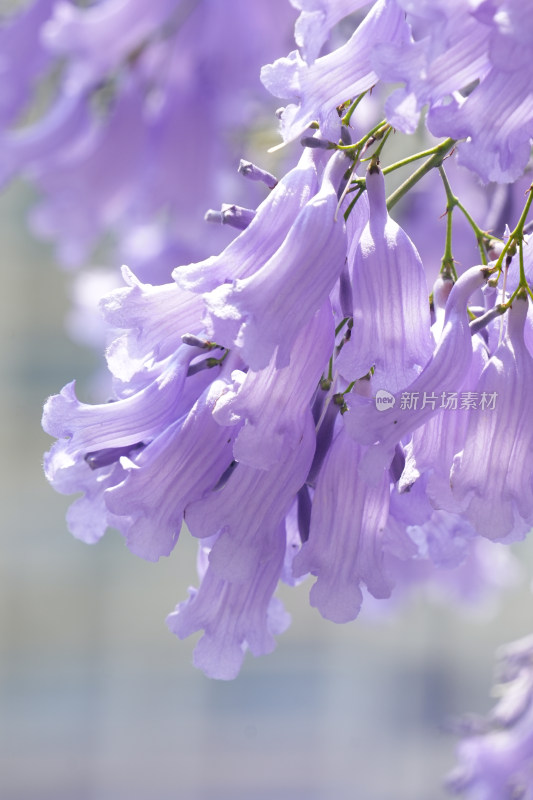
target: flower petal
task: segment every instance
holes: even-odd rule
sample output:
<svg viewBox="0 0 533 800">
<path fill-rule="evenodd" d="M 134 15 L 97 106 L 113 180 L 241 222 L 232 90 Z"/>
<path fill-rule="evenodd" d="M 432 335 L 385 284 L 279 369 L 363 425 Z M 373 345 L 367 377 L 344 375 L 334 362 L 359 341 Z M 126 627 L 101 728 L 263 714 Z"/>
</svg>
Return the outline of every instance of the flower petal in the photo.
<svg viewBox="0 0 533 800">
<path fill-rule="evenodd" d="M 331 446 L 329 454 L 319 476 L 314 496 L 309 537 L 294 560 L 295 576 L 310 572 L 318 578 L 310 592 L 310 601 L 324 617 L 336 622 L 346 622 L 357 617 L 362 602 L 361 583 L 365 583 L 371 593 L 376 597 L 389 597 L 391 586 L 384 570 L 383 535 L 388 516 L 389 482 L 385 471 L 377 487 L 370 487 L 361 479 L 358 472 L 363 450 L 342 428 Z"/>
<path fill-rule="evenodd" d="M 222 424 L 233 424 L 241 419 L 246 421 L 235 442 L 234 454 L 237 461 L 262 469 L 269 469 L 282 459 L 283 453 L 294 448 L 301 438 L 309 406 L 319 380 L 334 346 L 334 323 L 329 300 L 300 332 L 294 344 L 289 365 L 282 368 L 276 367 L 276 353 L 272 357 L 268 366 L 257 372 L 250 370 L 242 383 L 238 381 L 234 390 L 223 395 L 215 408 L 214 418 Z"/>
<path fill-rule="evenodd" d="M 481 287 L 488 278 L 488 269 L 481 267 L 473 267 L 462 275 L 454 286 L 447 301 L 444 329 L 433 355 L 420 374 L 403 392 L 397 392 L 384 411 L 377 408 L 376 400 L 365 399 L 353 393 L 346 396 L 348 411 L 344 418 L 347 429 L 356 440 L 363 444 L 374 444 L 364 456 L 362 469 L 369 480 L 378 480 L 382 469 L 390 464 L 397 443 L 441 410 L 437 400 L 443 393 L 458 392 L 469 370 L 472 357 L 472 345 L 466 306 L 471 293 Z"/>
<path fill-rule="evenodd" d="M 366 184 L 369 202 L 369 221 L 362 232 L 351 269 L 353 293 L 353 327 L 350 340 L 344 344 L 335 364 L 347 382 L 362 377 L 374 366 L 373 386 L 393 393 L 411 383 L 431 356 L 433 345 L 430 329 L 428 291 L 424 269 L 414 245 L 402 229 L 389 217 L 386 206 L 384 176 L 377 166 L 367 172 Z"/>
<path fill-rule="evenodd" d="M 281 133 L 285 142 L 291 141 L 308 128 L 311 122 L 318 118 L 322 132 L 327 133 L 327 121 L 330 113 L 340 104 L 370 89 L 378 80 L 372 65 L 374 48 L 381 42 L 404 42 L 409 38 L 409 28 L 405 20 L 403 11 L 394 0 L 378 0 L 347 43 L 333 52 L 318 59 L 310 65 L 303 61 L 297 51 L 293 51 L 289 56 L 264 67 L 261 72 L 261 80 L 272 94 L 293 101 L 285 108 L 281 118 Z"/>
</svg>

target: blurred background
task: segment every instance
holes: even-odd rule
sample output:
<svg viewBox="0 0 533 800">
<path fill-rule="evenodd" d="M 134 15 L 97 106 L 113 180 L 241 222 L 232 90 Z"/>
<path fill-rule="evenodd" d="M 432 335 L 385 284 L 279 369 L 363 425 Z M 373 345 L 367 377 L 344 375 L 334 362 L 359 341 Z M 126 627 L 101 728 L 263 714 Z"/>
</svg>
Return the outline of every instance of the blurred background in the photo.
<svg viewBox="0 0 533 800">
<path fill-rule="evenodd" d="M 55 494 L 43 477 L 41 462 L 51 442 L 39 427 L 43 401 L 75 377 L 81 398 L 97 399 L 104 342 L 94 349 L 73 343 L 66 330 L 72 331 L 72 295 L 80 293 L 71 274 L 58 268 L 58 251 L 28 233 L 28 218 L 38 199 L 31 186 L 16 179 L 0 194 L 0 250 L 2 257 L 0 365 L 1 507 L 0 582 L 0 800 L 331 800 L 443 800 L 442 778 L 454 763 L 455 738 L 449 731 L 452 719 L 468 711 L 483 713 L 490 708 L 494 650 L 501 644 L 531 633 L 532 546 L 526 542 L 515 546 L 510 559 L 495 545 L 502 558 L 487 562 L 485 580 L 492 587 L 474 603 L 460 603 L 445 589 L 413 589 L 385 609 L 369 602 L 360 620 L 340 627 L 325 621 L 308 604 L 309 583 L 279 592 L 294 621 L 273 654 L 257 660 L 248 655 L 239 678 L 230 684 L 209 680 L 191 666 L 196 637 L 181 643 L 166 629 L 165 618 L 195 582 L 196 545 L 185 532 L 172 556 L 154 565 L 134 557 L 113 530 L 96 546 L 87 546 L 69 536 L 64 518 L 70 499 Z M 229 132 L 228 163 L 234 172 L 239 156 L 261 155 L 261 166 L 283 172 L 281 164 L 262 155 L 277 139 L 272 122 L 275 100 L 265 106 L 271 126 L 265 141 L 256 106 L 249 145 L 243 154 L 242 139 Z M 198 207 L 234 200 L 225 177 L 206 189 Z M 284 34 L 271 58 L 288 52 L 295 9 L 290 10 Z M 77 316 L 77 340 L 93 340 L 91 313 L 83 331 L 83 316 Z M 430 195 L 437 221 L 444 201 L 432 190 L 419 200 L 423 208 Z M 116 273 L 123 250 L 109 248 L 106 265 Z M 83 207 L 84 178 L 73 184 Z M 216 128 L 213 115 L 205 123 L 210 135 Z M 254 206 L 262 193 L 246 195 Z M 94 307 L 97 298 L 82 298 Z M 5 12 L 16 4 L 5 0 Z M 104 219 L 103 236 L 111 223 Z"/>
</svg>

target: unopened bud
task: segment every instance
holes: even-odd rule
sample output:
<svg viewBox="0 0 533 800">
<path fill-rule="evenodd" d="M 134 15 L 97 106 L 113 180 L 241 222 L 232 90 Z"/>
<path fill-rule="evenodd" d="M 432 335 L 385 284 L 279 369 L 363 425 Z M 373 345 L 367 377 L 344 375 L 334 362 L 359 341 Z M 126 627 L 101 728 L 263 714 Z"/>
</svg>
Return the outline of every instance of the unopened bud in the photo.
<svg viewBox="0 0 533 800">
<path fill-rule="evenodd" d="M 249 209 L 232 204 L 223 204 L 220 211 L 216 211 L 212 209 L 208 210 L 203 219 L 208 222 L 215 222 L 224 225 L 229 225 L 240 230 L 246 229 L 255 216 L 255 210 Z"/>
<path fill-rule="evenodd" d="M 322 149 L 327 150 L 332 148 L 331 143 L 325 140 L 309 136 L 306 136 L 301 138 L 300 142 L 302 146 L 314 149 Z"/>
<path fill-rule="evenodd" d="M 213 209 L 209 209 L 204 216 L 204 221 L 214 223 L 223 224 L 223 220 L 222 213 Z"/>
<path fill-rule="evenodd" d="M 261 181 L 266 184 L 271 190 L 276 186 L 278 182 L 274 175 L 258 167 L 251 162 L 245 160 L 241 160 L 239 165 L 238 172 L 242 175 L 254 181 Z"/>
<path fill-rule="evenodd" d="M 223 223 L 242 230 L 243 229 L 247 228 L 254 218 L 256 214 L 255 210 L 249 209 L 232 204 L 223 204 L 221 210 L 223 219 Z"/>
</svg>

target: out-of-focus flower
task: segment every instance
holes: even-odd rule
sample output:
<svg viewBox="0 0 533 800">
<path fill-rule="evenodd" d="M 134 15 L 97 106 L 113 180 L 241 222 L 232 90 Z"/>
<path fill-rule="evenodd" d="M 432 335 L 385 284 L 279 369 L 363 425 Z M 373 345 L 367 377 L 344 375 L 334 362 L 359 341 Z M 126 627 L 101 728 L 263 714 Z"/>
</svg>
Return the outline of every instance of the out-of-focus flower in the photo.
<svg viewBox="0 0 533 800">
<path fill-rule="evenodd" d="M 472 800 L 502 800 L 506 798 L 521 798 L 528 800 L 533 796 L 533 640 L 530 636 L 499 649 L 500 666 L 498 690 L 501 698 L 488 717 L 466 725 L 465 737 L 458 747 L 458 765 L 448 778 L 447 785 L 450 790 Z"/>
<path fill-rule="evenodd" d="M 33 232 L 54 242 L 60 262 L 75 267 L 87 262 L 104 237 L 111 235 L 114 244 L 113 261 L 127 260 L 137 273 L 145 264 L 141 254 L 130 246 L 139 231 L 158 228 L 161 243 L 145 279 L 155 283 L 168 281 L 172 267 L 191 258 L 199 258 L 229 239 L 226 232 L 212 225 L 207 231 L 203 219 L 208 204 L 221 195 L 238 191 L 242 200 L 257 197 L 251 184 L 238 186 L 225 152 L 233 140 L 235 159 L 244 146 L 245 132 L 261 118 L 259 68 L 265 61 L 282 53 L 290 40 L 290 27 L 296 13 L 285 0 L 269 2 L 161 0 L 147 4 L 136 0 L 101 0 L 86 8 L 68 1 L 39 0 L 26 11 L 9 18 L 0 30 L 5 45 L 0 63 L 5 88 L 4 115 L 0 96 L 0 180 L 4 182 L 19 174 L 32 180 L 41 196 L 32 214 Z M 55 85 L 48 111 L 29 124 L 13 126 L 17 116 L 30 105 L 31 95 L 45 68 L 56 71 Z"/>
</svg>

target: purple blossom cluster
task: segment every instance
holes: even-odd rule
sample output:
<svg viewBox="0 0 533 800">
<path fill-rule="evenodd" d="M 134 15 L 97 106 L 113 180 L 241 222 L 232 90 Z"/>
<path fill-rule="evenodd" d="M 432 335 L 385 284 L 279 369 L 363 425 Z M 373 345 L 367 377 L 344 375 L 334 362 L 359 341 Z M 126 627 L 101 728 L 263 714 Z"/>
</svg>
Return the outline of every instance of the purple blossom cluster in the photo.
<svg viewBox="0 0 533 800">
<path fill-rule="evenodd" d="M 302 47 L 304 58 L 298 50 L 262 69 L 262 79 L 266 87 L 277 96 L 290 100 L 281 117 L 281 132 L 286 142 L 302 133 L 311 121 L 317 119 L 324 133 L 336 139 L 339 133 L 339 120 L 334 108 L 345 100 L 369 89 L 379 81 L 404 84 L 392 92 L 386 101 L 385 116 L 395 129 L 410 134 L 415 133 L 423 107 L 427 107 L 426 124 L 432 135 L 464 140 L 458 145 L 458 161 L 478 174 L 483 181 L 512 182 L 521 176 L 529 161 L 533 128 L 532 66 L 529 56 L 533 42 L 533 6 L 517 0 L 377 0 L 345 45 L 317 59 L 322 44 L 332 27 L 339 19 L 365 5 L 359 0 L 298 0 L 302 12 L 296 26 L 298 44 Z"/>
<path fill-rule="evenodd" d="M 344 222 L 338 199 L 350 161 L 342 151 L 329 156 L 322 148 L 306 148 L 298 164 L 270 192 L 247 227 L 218 256 L 174 269 L 174 283 L 155 287 L 124 273 L 128 286 L 109 295 L 101 307 L 110 326 L 124 331 L 110 346 L 106 357 L 116 385 L 114 402 L 91 406 L 77 400 L 73 383 L 46 403 L 44 429 L 59 440 L 45 459 L 47 477 L 59 491 L 86 493 L 69 510 L 69 527 L 77 537 L 94 542 L 110 525 L 119 529 L 133 552 L 152 561 L 172 552 L 184 519 L 192 535 L 201 540 L 201 585 L 167 620 L 179 637 L 204 629 L 194 660 L 209 676 L 231 679 L 239 671 L 246 647 L 256 655 L 270 651 L 288 619 L 273 595 L 279 579 L 293 582 L 309 573 L 316 577 L 309 600 L 326 618 L 342 623 L 358 617 L 364 585 L 376 598 L 389 597 L 397 563 L 421 558 L 424 541 L 429 559 L 441 565 L 462 561 L 477 535 L 503 542 L 523 537 L 533 521 L 532 461 L 533 429 L 527 422 L 533 360 L 523 337 L 529 300 L 519 291 L 504 319 L 504 333 L 499 342 L 500 317 L 491 319 L 492 292 L 486 291 L 486 310 L 472 323 L 467 308 L 474 292 L 490 285 L 491 267 L 474 265 L 454 282 L 447 276 L 437 279 L 431 309 L 423 266 L 412 242 L 387 213 L 383 173 L 373 161 L 366 176 L 366 195 Z M 493 399 L 484 406 L 449 407 L 449 397 L 460 392 Z M 416 394 L 422 401 L 413 408 L 404 397 Z M 479 469 L 489 460 L 490 472 Z"/>
<path fill-rule="evenodd" d="M 233 171 L 227 160 L 227 149 L 242 150 L 248 128 L 262 120 L 260 66 L 286 49 L 295 12 L 285 0 L 251 3 L 241 0 L 102 0 L 88 4 L 65 0 L 35 0 L 21 11 L 6 18 L 0 28 L 2 91 L 0 95 L 0 184 L 21 175 L 32 183 L 39 197 L 29 219 L 33 233 L 54 243 L 58 260 L 67 267 L 81 267 L 93 258 L 97 248 L 111 238 L 113 264 L 125 262 L 153 283 L 168 282 L 173 265 L 204 255 L 229 241 L 225 230 L 202 223 L 206 205 L 233 191 Z"/>
<path fill-rule="evenodd" d="M 241 232 L 217 255 L 175 267 L 171 282 L 156 285 L 123 268 L 124 285 L 102 300 L 103 317 L 114 336 L 106 355 L 115 390 L 111 401 L 93 406 L 78 400 L 73 382 L 45 404 L 43 428 L 58 440 L 45 458 L 46 475 L 58 492 L 83 494 L 68 511 L 69 530 L 82 541 L 96 542 L 109 526 L 120 530 L 131 552 L 152 561 L 171 554 L 184 523 L 199 543 L 199 584 L 168 618 L 169 628 L 181 638 L 202 630 L 194 661 L 210 677 L 230 679 L 238 675 L 246 650 L 258 655 L 270 652 L 290 620 L 274 593 L 280 581 L 293 585 L 312 575 L 310 602 L 328 620 L 345 623 L 359 616 L 364 591 L 381 600 L 389 597 L 395 583 L 412 581 L 413 565 L 452 569 L 468 562 L 473 571 L 480 541 L 509 543 L 523 538 L 533 524 L 533 424 L 529 410 L 533 379 L 532 253 L 524 229 L 533 194 L 503 241 L 491 241 L 452 193 L 441 163 L 456 143 L 459 157 L 485 180 L 512 181 L 523 172 L 528 160 L 533 112 L 519 87 L 531 68 L 522 55 L 525 37 L 513 2 L 437 3 L 377 0 L 345 44 L 319 55 L 334 24 L 364 4 L 355 0 L 293 0 L 301 12 L 295 31 L 299 50 L 263 69 L 264 84 L 291 103 L 279 115 L 285 141 L 304 135 L 299 162 L 280 179 L 245 161 L 239 171 L 264 185 L 265 200 L 254 210 L 227 205 L 219 213 Z M 137 25 L 158 26 L 168 12 L 168 2 L 143 7 L 118 43 L 103 52 L 78 18 L 87 13 L 62 4 L 46 34 L 72 56 L 67 85 L 91 86 L 131 49 Z M 414 243 L 388 211 L 431 168 L 439 168 L 447 194 L 447 230 L 440 274 L 432 288 Z M 411 134 L 425 105 L 430 132 L 449 137 L 429 150 L 425 168 L 387 199 L 384 160 L 392 127 Z M 386 100 L 384 119 L 354 143 L 358 104 L 379 80 L 406 83 Z M 519 77 L 501 107 L 504 121 L 492 130 L 477 111 L 503 79 L 506 48 L 516 48 Z M 451 250 L 453 208 L 467 215 L 481 252 L 458 277 Z M 109 0 L 89 11 L 114 43 L 115 32 L 104 12 L 126 13 Z M 164 148 L 155 166 L 140 159 L 147 179 L 170 181 Z M 162 195 L 147 184 L 136 189 L 128 215 Z M 144 49 L 130 68 L 143 63 Z"/>
</svg>

